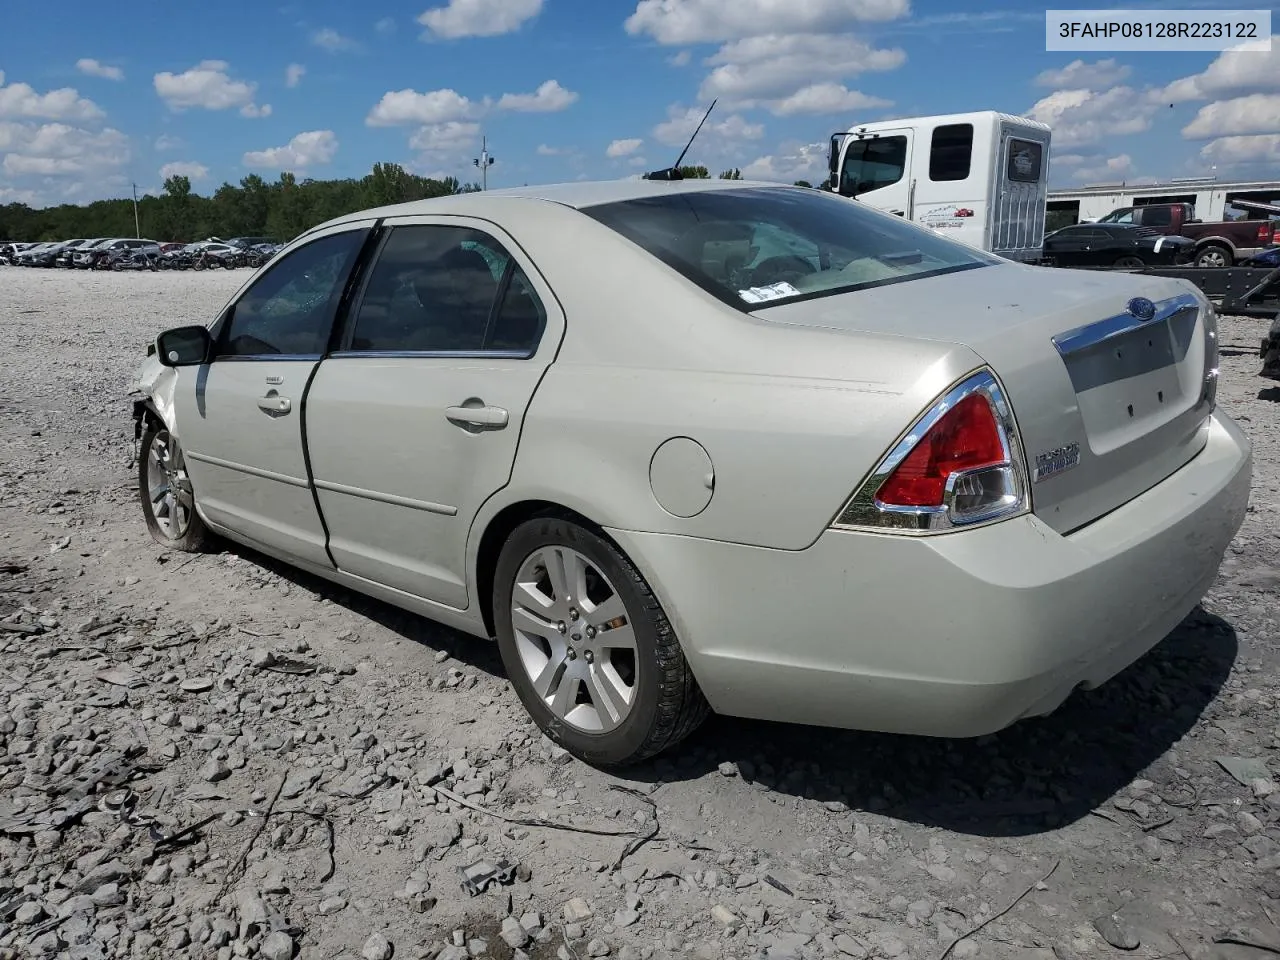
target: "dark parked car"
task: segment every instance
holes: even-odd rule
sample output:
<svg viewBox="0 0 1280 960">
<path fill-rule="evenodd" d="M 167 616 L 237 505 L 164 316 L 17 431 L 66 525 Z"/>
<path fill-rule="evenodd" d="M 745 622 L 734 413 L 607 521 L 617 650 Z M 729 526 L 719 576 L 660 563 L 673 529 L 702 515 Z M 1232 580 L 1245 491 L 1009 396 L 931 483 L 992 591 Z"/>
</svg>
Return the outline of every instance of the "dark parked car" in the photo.
<svg viewBox="0 0 1280 960">
<path fill-rule="evenodd" d="M 1186 264 L 1193 259 L 1196 247 L 1195 241 L 1182 237 L 1165 235 L 1153 228 L 1118 223 L 1078 223 L 1044 236 L 1044 257 L 1054 265 L 1064 267 L 1109 267 L 1117 269 L 1140 269 L 1146 266 L 1166 266 Z"/>
</svg>

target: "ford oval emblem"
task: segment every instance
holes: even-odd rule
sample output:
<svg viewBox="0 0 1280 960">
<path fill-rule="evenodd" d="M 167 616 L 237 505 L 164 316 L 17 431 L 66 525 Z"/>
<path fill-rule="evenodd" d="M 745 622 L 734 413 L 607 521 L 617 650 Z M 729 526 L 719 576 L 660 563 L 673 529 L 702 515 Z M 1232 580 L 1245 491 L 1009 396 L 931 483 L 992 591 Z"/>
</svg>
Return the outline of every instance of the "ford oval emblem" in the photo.
<svg viewBox="0 0 1280 960">
<path fill-rule="evenodd" d="M 1127 311 L 1137 319 L 1144 322 L 1152 319 L 1155 315 L 1156 311 L 1155 304 L 1150 300 L 1144 297 L 1138 297 L 1130 300 L 1127 305 Z"/>
</svg>

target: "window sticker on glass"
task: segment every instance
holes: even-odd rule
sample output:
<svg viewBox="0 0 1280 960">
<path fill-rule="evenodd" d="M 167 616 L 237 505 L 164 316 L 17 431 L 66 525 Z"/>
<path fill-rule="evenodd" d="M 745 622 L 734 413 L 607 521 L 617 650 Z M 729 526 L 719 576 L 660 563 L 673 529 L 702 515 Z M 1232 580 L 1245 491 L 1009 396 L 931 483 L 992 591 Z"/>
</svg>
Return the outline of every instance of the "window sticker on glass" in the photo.
<svg viewBox="0 0 1280 960">
<path fill-rule="evenodd" d="M 782 281 L 771 285 L 742 289 L 738 290 L 738 296 L 748 303 L 759 303 L 799 295 L 801 291 L 789 283 Z"/>
</svg>

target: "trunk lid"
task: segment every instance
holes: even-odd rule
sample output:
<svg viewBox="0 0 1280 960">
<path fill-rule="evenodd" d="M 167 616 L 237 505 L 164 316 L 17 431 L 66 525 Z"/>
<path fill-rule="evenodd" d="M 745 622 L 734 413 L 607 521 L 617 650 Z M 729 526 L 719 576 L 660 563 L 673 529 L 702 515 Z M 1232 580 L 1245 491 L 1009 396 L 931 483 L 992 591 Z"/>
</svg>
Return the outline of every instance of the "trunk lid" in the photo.
<svg viewBox="0 0 1280 960">
<path fill-rule="evenodd" d="M 1190 285 L 1171 279 L 1004 264 L 762 309 L 754 315 L 769 322 L 885 334 L 965 345 L 984 359 L 1002 381 L 1017 421 L 1031 478 L 1032 508 L 1040 519 L 1065 534 L 1107 513 L 1160 482 L 1194 457 L 1205 444 L 1217 362 L 1216 338 L 1209 338 L 1199 296 Z M 1156 306 L 1156 315 L 1146 320 L 1127 311 L 1133 298 L 1146 298 Z"/>
</svg>

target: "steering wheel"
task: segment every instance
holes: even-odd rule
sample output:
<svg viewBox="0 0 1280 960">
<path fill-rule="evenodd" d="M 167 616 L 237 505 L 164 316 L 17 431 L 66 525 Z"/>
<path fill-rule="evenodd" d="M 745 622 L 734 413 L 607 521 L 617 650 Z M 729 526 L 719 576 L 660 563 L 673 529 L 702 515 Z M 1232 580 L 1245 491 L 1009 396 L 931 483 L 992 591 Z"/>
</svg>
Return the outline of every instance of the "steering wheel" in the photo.
<svg viewBox="0 0 1280 960">
<path fill-rule="evenodd" d="M 767 258 L 753 268 L 751 272 L 753 285 L 762 286 L 785 281 L 789 282 L 817 272 L 811 262 L 797 255 L 780 255 Z"/>
</svg>

